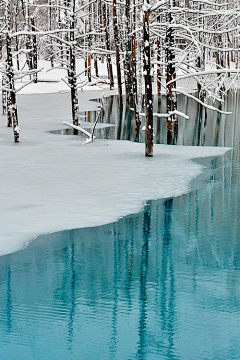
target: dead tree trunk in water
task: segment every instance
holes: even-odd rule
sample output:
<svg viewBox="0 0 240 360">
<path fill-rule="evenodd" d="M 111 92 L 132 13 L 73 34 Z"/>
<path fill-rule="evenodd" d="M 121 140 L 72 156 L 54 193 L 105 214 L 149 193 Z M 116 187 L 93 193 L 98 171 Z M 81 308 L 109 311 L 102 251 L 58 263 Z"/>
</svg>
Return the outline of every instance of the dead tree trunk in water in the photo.
<svg viewBox="0 0 240 360">
<path fill-rule="evenodd" d="M 78 98 L 77 87 L 76 68 L 75 47 L 74 43 L 75 39 L 75 0 L 72 0 L 72 11 L 70 17 L 70 31 L 70 36 L 69 57 L 69 70 L 68 68 L 69 83 L 71 91 L 71 99 L 72 115 L 73 125 L 79 125 L 79 109 Z M 76 135 L 79 132 L 76 130 L 73 131 Z"/>
<path fill-rule="evenodd" d="M 143 51 L 144 67 L 145 89 L 145 156 L 149 157 L 153 156 L 153 113 L 152 92 L 151 66 L 151 58 L 150 60 L 151 55 L 149 39 L 149 0 L 145 0 L 143 7 Z"/>
<path fill-rule="evenodd" d="M 160 65 L 161 58 L 161 54 L 160 41 L 160 37 L 158 37 L 157 40 L 157 94 L 160 98 L 161 92 L 161 63 Z M 160 15 L 158 15 L 157 20 L 160 24 Z"/>
<path fill-rule="evenodd" d="M 7 81 L 7 88 L 9 89 L 9 93 L 10 103 L 9 110 L 11 118 L 11 124 L 13 128 L 14 138 L 14 142 L 19 142 L 19 133 L 20 129 L 18 125 L 17 105 L 16 102 L 16 93 L 15 88 L 14 77 L 13 64 L 11 48 L 11 40 L 9 35 L 7 32 L 6 39 L 6 43 L 7 63 L 6 71 Z"/>
<path fill-rule="evenodd" d="M 113 21 L 114 39 L 115 43 L 116 61 L 117 72 L 118 90 L 119 108 L 122 109 L 123 107 L 122 91 L 121 74 L 120 60 L 119 45 L 119 38 L 117 21 L 116 4 L 116 0 L 113 0 Z"/>
<path fill-rule="evenodd" d="M 130 26 L 130 0 L 126 0 L 125 7 L 125 17 L 126 25 L 125 23 L 126 33 L 126 42 L 125 47 L 126 45 L 125 56 L 125 80 L 126 96 L 126 100 L 129 101 L 130 100 L 132 91 L 131 90 L 131 79 L 130 68 L 131 48 L 131 42 L 130 31 L 131 33 Z"/>
<path fill-rule="evenodd" d="M 6 72 L 2 73 L 2 113 L 3 115 L 7 114 L 7 93 L 6 89 L 7 85 L 6 73 L 4 73 Z M 6 67 L 5 65 L 5 69 L 6 71 Z"/>
<path fill-rule="evenodd" d="M 35 33 L 32 37 L 32 45 L 33 49 L 32 53 L 33 57 L 32 61 L 33 65 L 33 69 L 36 70 L 37 70 L 37 43 L 36 36 Z M 34 32 L 36 31 L 35 27 L 35 23 L 34 18 L 31 18 L 31 24 L 32 32 Z M 33 82 L 36 83 L 38 82 L 37 73 L 37 72 L 33 75 L 34 77 L 34 78 Z"/>
<path fill-rule="evenodd" d="M 136 36 L 132 28 L 131 45 L 131 81 L 133 104 L 134 108 L 135 128 L 138 132 L 141 124 L 141 123 L 138 110 L 138 91 L 137 86 L 136 65 Z M 135 0 L 133 0 L 133 4 L 132 11 L 133 12 L 132 17 L 133 26 L 135 26 L 136 22 L 136 13 Z"/>
<path fill-rule="evenodd" d="M 103 26 L 105 30 L 105 36 L 106 50 L 109 51 L 110 51 L 109 31 L 109 22 L 107 14 L 107 6 L 104 1 L 102 4 L 103 10 Z M 114 87 L 114 82 L 112 64 L 111 57 L 110 53 L 107 53 L 106 58 L 107 58 L 107 62 L 108 76 L 110 83 L 110 89 L 111 91 Z"/>
<path fill-rule="evenodd" d="M 172 7 L 175 7 L 175 0 L 169 0 L 168 7 L 167 23 L 168 23 L 167 27 L 165 44 L 166 46 L 166 64 L 167 62 L 166 72 L 167 80 L 166 78 L 167 92 L 167 113 L 169 116 L 167 119 L 167 144 L 173 144 L 177 136 L 178 130 L 178 122 L 176 113 L 174 113 L 177 109 L 177 102 L 176 93 L 172 91 L 176 86 L 176 82 L 169 84 L 170 81 L 176 79 L 175 57 L 174 50 L 174 33 L 173 28 L 171 25 L 173 22 L 172 11 L 171 13 Z"/>
</svg>

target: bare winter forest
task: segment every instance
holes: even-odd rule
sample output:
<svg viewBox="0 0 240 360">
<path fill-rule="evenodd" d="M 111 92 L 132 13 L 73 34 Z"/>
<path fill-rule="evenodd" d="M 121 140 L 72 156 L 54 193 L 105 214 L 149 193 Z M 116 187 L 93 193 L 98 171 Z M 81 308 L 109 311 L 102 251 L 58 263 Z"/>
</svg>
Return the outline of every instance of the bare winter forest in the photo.
<svg viewBox="0 0 240 360">
<path fill-rule="evenodd" d="M 141 124 L 141 119 L 145 118 L 146 156 L 153 156 L 153 117 L 166 118 L 168 144 L 174 144 L 178 128 L 178 117 L 188 118 L 188 114 L 178 111 L 177 94 L 181 94 L 194 100 L 204 107 L 221 113 L 225 113 L 221 105 L 229 91 L 236 88 L 239 74 L 239 44 L 240 28 L 239 24 L 240 6 L 239 0 L 224 1 L 194 0 L 164 0 L 160 1 L 136 0 L 113 1 L 103 0 L 83 1 L 70 0 L 0 0 L 0 50 L 2 81 L 2 112 L 7 115 L 7 126 L 13 127 L 15 143 L 19 141 L 19 125 L 15 84 L 21 80 L 23 84 L 18 90 L 32 82 L 37 83 L 39 74 L 38 59 L 50 60 L 51 69 L 66 69 L 66 76 L 63 80 L 69 87 L 71 94 L 72 120 L 73 126 L 79 126 L 79 102 L 78 91 L 86 85 L 102 83 L 109 84 L 110 89 L 117 88 L 119 108 L 123 108 L 123 91 L 134 112 L 135 126 L 137 132 Z M 166 94 L 166 114 L 154 113 L 152 104 L 153 86 L 156 86 L 160 102 L 160 94 Z M 184 80 L 187 88 L 188 82 L 194 80 L 196 90 L 193 94 L 177 84 L 180 80 Z M 76 70 L 76 59 L 84 59 L 85 67 L 79 74 Z M 99 76 L 98 66 L 100 62 L 105 63 L 107 76 Z M 145 114 L 141 113 L 141 98 L 143 94 L 145 98 Z M 116 67 L 116 76 L 113 75 L 113 67 Z M 84 73 L 85 79 L 80 78 Z"/>
</svg>

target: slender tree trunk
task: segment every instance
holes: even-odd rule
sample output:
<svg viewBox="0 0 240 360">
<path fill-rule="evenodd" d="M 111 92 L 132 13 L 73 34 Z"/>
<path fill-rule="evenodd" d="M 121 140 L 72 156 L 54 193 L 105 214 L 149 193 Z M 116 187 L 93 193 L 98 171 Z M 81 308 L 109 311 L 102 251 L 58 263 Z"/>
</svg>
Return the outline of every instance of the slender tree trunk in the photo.
<svg viewBox="0 0 240 360">
<path fill-rule="evenodd" d="M 133 34 L 133 30 L 132 28 L 131 45 L 131 80 L 132 86 L 131 84 L 132 90 L 132 96 L 134 109 L 135 129 L 138 131 L 140 127 L 141 123 L 139 114 L 138 109 L 138 92 L 137 85 L 136 64 L 136 37 L 134 32 Z M 133 27 L 135 27 L 136 21 L 136 15 L 135 0 L 133 0 L 133 5 L 132 9 L 133 15 L 132 14 L 133 23 Z"/>
<path fill-rule="evenodd" d="M 91 23 L 91 18 L 90 13 L 91 15 L 90 6 L 89 4 L 89 8 L 88 12 L 89 10 L 88 23 L 88 33 L 89 31 L 88 38 L 88 51 L 90 51 L 92 46 L 92 41 L 91 37 L 92 35 L 90 34 L 92 30 L 91 26 L 92 22 Z M 88 75 L 88 81 L 91 82 L 91 54 L 89 53 L 87 57 L 88 67 L 87 73 Z"/>
<path fill-rule="evenodd" d="M 125 56 L 125 80 L 126 96 L 126 100 L 129 101 L 131 96 L 131 79 L 130 66 L 131 50 L 130 23 L 130 0 L 126 0 L 125 7 L 125 17 L 126 25 L 125 23 L 126 31 L 126 35 L 125 33 L 126 38 L 126 42 L 125 47 L 126 45 Z"/>
<path fill-rule="evenodd" d="M 6 75 L 4 72 L 2 75 L 2 88 L 3 86 L 2 91 L 2 113 L 3 115 L 7 114 L 7 92 L 4 88 L 8 87 L 7 86 L 7 82 Z M 6 71 L 6 66 L 5 69 Z"/>
<path fill-rule="evenodd" d="M 18 10 L 18 3 L 16 3 L 15 6 L 14 10 L 15 12 L 15 17 L 14 22 L 15 20 L 15 31 L 17 34 L 18 28 L 18 18 L 17 14 Z M 15 39 L 15 51 L 18 52 L 19 48 L 18 36 L 16 36 Z M 18 72 L 20 69 L 19 54 L 18 56 L 18 53 L 16 57 L 17 68 Z"/>
<path fill-rule="evenodd" d="M 0 35 L 0 60 L 1 60 L 3 56 L 2 53 L 3 46 L 2 41 L 2 35 Z"/>
<path fill-rule="evenodd" d="M 14 80 L 13 63 L 12 59 L 11 44 L 11 40 L 9 35 L 7 32 L 6 41 L 7 62 L 7 85 L 9 89 L 10 100 L 10 104 L 9 111 L 10 109 L 12 128 L 13 126 L 14 140 L 15 142 L 19 142 L 19 133 L 20 129 L 18 125 L 18 116 L 17 111 L 16 96 Z"/>
<path fill-rule="evenodd" d="M 116 4 L 116 0 L 113 0 L 113 24 L 114 36 L 115 44 L 116 60 L 117 74 L 118 88 L 118 92 L 119 108 L 122 109 L 123 107 L 122 91 L 121 74 L 120 60 L 119 45 L 119 38 L 117 21 Z"/>
<path fill-rule="evenodd" d="M 175 56 L 173 48 L 174 46 L 174 39 L 173 28 L 171 25 L 173 21 L 171 9 L 175 6 L 175 0 L 169 0 L 168 7 L 168 23 L 166 35 L 166 61 L 167 65 L 166 70 L 167 81 L 166 79 L 167 85 L 167 114 L 170 114 L 166 121 L 167 123 L 167 144 L 173 144 L 178 132 L 178 122 L 176 114 L 172 114 L 177 108 L 177 102 L 176 93 L 172 91 L 176 86 L 176 82 L 169 84 L 170 81 L 176 79 Z"/>
<path fill-rule="evenodd" d="M 102 5 L 103 13 L 102 11 L 103 17 L 103 26 L 105 30 L 105 36 L 106 50 L 110 51 L 109 31 L 109 22 L 107 14 L 107 6 L 105 2 L 103 2 Z M 107 57 L 107 62 L 108 76 L 110 83 L 110 90 L 114 88 L 114 82 L 112 64 L 111 55 L 108 53 L 107 52 L 106 59 Z"/>
<path fill-rule="evenodd" d="M 72 0 L 72 12 L 70 20 L 70 30 L 72 30 L 70 33 L 70 44 L 71 44 L 69 48 L 69 60 L 70 64 L 68 73 L 69 77 L 69 82 L 71 90 L 71 96 L 72 116 L 73 124 L 77 126 L 78 124 L 79 126 L 79 110 L 78 97 L 77 88 L 76 67 L 75 50 L 74 45 L 75 37 L 74 33 L 75 27 L 75 0 Z M 74 133 L 77 133 L 77 130 L 74 130 Z"/>
<path fill-rule="evenodd" d="M 27 63 L 29 70 L 31 70 L 33 69 L 32 58 L 32 49 L 31 36 L 29 35 L 27 35 L 26 40 L 26 48 L 28 52 L 27 53 Z M 25 18 L 26 26 L 26 30 L 29 31 L 29 7 L 28 0 L 27 0 L 26 5 L 26 20 Z M 31 76 L 30 77 L 31 79 Z"/>
<path fill-rule="evenodd" d="M 160 39 L 158 36 L 157 41 L 157 93 L 160 98 L 161 92 L 161 67 L 160 63 L 161 59 L 161 52 L 160 43 Z M 160 24 L 160 15 L 158 15 L 157 20 Z"/>
<path fill-rule="evenodd" d="M 96 54 L 94 58 L 94 63 L 95 73 L 96 77 L 99 77 L 98 66 L 98 58 Z"/>
<path fill-rule="evenodd" d="M 36 70 L 37 70 L 37 63 L 38 65 L 37 56 L 37 44 L 36 35 L 33 35 L 32 40 L 33 52 L 32 50 L 33 58 L 33 69 Z M 31 18 L 31 27 L 33 32 L 36 31 L 35 27 L 35 23 L 34 18 Z M 38 82 L 37 73 L 36 73 L 32 76 L 34 76 L 34 81 L 32 82 L 36 83 Z"/>
<path fill-rule="evenodd" d="M 49 4 L 48 13 L 48 30 L 52 31 L 52 0 L 48 0 L 48 6 Z M 54 62 L 53 49 L 52 42 L 52 38 L 50 35 L 50 48 L 49 46 L 50 52 L 50 59 L 51 67 L 54 67 Z"/>
<path fill-rule="evenodd" d="M 149 157 L 153 156 L 153 111 L 152 92 L 151 69 L 151 55 L 149 37 L 149 0 L 145 0 L 143 7 L 144 14 L 143 15 L 143 51 L 144 67 L 145 89 L 145 156 Z"/>
</svg>

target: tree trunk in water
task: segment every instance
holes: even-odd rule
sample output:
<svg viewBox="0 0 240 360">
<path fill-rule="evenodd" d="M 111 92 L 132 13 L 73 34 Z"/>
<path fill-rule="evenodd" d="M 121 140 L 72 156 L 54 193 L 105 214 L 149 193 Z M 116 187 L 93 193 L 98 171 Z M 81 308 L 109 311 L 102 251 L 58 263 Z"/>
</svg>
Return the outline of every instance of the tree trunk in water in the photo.
<svg viewBox="0 0 240 360">
<path fill-rule="evenodd" d="M 2 42 L 2 38 L 0 34 L 0 60 L 1 60 L 3 56 L 2 53 L 2 47 L 3 49 Z"/>
<path fill-rule="evenodd" d="M 48 0 L 48 6 L 49 4 L 48 13 L 48 30 L 52 31 L 52 0 Z M 50 37 L 50 59 L 51 67 L 54 67 L 54 61 L 53 50 L 52 41 L 52 37 Z"/>
<path fill-rule="evenodd" d="M 7 114 L 7 92 L 4 88 L 8 87 L 7 86 L 6 74 L 4 72 L 2 75 L 2 88 L 3 86 L 2 93 L 2 113 L 3 115 Z M 6 67 L 5 68 L 6 70 Z"/>
<path fill-rule="evenodd" d="M 91 36 L 90 34 L 92 30 L 91 27 L 92 22 L 91 19 L 91 15 L 90 17 L 91 11 L 90 5 L 89 3 L 88 12 L 89 12 L 88 19 L 88 47 L 88 51 L 90 51 L 92 46 L 92 41 Z M 88 81 L 91 82 L 91 54 L 89 53 L 87 57 L 88 67 L 87 73 L 88 77 Z"/>
<path fill-rule="evenodd" d="M 134 110 L 135 128 L 138 132 L 141 124 L 139 113 L 138 110 L 138 94 L 137 85 L 136 64 L 136 38 L 135 34 L 132 34 L 131 41 L 131 79 L 132 95 Z M 135 27 L 136 17 L 136 15 L 135 0 L 133 0 L 133 9 L 132 7 L 133 15 L 133 21 L 132 21 Z"/>
<path fill-rule="evenodd" d="M 113 0 L 113 24 L 114 36 L 115 44 L 116 58 L 117 76 L 118 86 L 118 90 L 119 108 L 122 109 L 123 107 L 122 91 L 121 74 L 120 59 L 119 46 L 118 27 L 117 23 L 116 4 L 116 0 Z"/>
<path fill-rule="evenodd" d="M 168 83 L 176 78 L 175 57 L 173 48 L 174 46 L 174 41 L 173 28 L 171 25 L 173 21 L 171 9 L 171 0 L 170 0 L 168 5 L 169 9 L 168 16 L 168 26 L 166 34 L 166 60 L 167 66 L 166 70 L 167 80 L 166 79 L 167 87 L 167 114 L 169 114 L 177 109 L 177 102 L 176 93 L 172 91 L 176 86 L 176 82 L 169 84 Z M 166 119 L 167 125 L 167 144 L 174 144 L 176 140 L 178 132 L 178 122 L 176 114 L 172 114 Z M 175 1 L 173 1 L 173 8 L 175 5 Z"/>
<path fill-rule="evenodd" d="M 11 40 L 9 35 L 7 32 L 6 41 L 7 62 L 7 86 L 9 89 L 10 106 L 9 109 L 11 116 L 11 122 L 13 129 L 14 136 L 14 140 L 15 142 L 19 142 L 19 132 L 20 130 L 18 124 L 17 106 L 16 101 L 16 96 L 14 80 L 14 76 L 13 65 L 11 47 Z"/>
<path fill-rule="evenodd" d="M 70 22 L 70 30 L 72 30 L 70 33 L 70 44 L 71 44 L 69 48 L 69 60 L 70 64 L 68 73 L 69 77 L 69 82 L 71 90 L 71 99 L 72 115 L 73 125 L 79 125 L 79 110 L 78 97 L 77 88 L 76 67 L 76 63 L 75 54 L 74 43 L 75 37 L 74 33 L 75 27 L 75 15 L 74 17 L 75 9 L 75 0 L 73 0 L 72 5 L 72 12 Z M 74 134 L 78 134 L 78 131 L 74 129 Z"/>
<path fill-rule="evenodd" d="M 32 46 L 33 44 L 33 53 L 32 51 L 33 57 L 33 61 L 32 59 L 33 65 L 33 69 L 36 70 L 37 70 L 37 46 L 36 35 L 33 35 L 32 39 L 33 43 Z M 31 18 L 31 27 L 33 32 L 36 31 L 35 27 L 35 23 L 34 18 Z M 38 82 L 37 73 L 36 73 L 32 76 L 34 76 L 34 81 L 32 82 L 36 83 Z"/>
<path fill-rule="evenodd" d="M 125 62 L 125 80 L 126 96 L 126 100 L 129 101 L 131 96 L 132 91 L 131 90 L 131 77 L 130 68 L 131 48 L 131 41 L 130 32 L 131 32 L 129 24 L 130 22 L 130 0 L 126 0 L 125 7 L 126 35 L 127 39 L 126 40 Z"/>
<path fill-rule="evenodd" d="M 109 26 L 106 6 L 108 6 L 104 3 L 102 3 L 103 9 L 103 26 L 105 30 L 105 36 L 106 50 L 110 50 L 109 31 Z M 108 52 L 107 55 L 107 62 L 108 76 L 110 83 L 110 89 L 111 91 L 114 87 L 114 82 L 112 65 L 111 56 Z"/>
<path fill-rule="evenodd" d="M 88 76 L 88 81 L 91 82 L 91 55 L 88 55 L 88 59 L 87 57 L 88 63 L 88 68 L 87 72 Z"/>
<path fill-rule="evenodd" d="M 29 70 L 31 70 L 33 69 L 32 58 L 32 48 L 31 39 L 31 35 L 28 34 L 26 38 L 26 49 L 28 50 L 26 58 L 27 58 L 27 63 Z M 25 18 L 26 26 L 26 30 L 29 31 L 29 6 L 27 1 L 26 6 L 26 20 Z M 31 76 L 30 77 L 31 79 Z"/>
<path fill-rule="evenodd" d="M 94 59 L 94 63 L 95 73 L 96 77 L 99 77 L 98 66 L 98 61 L 97 54 Z"/>
<path fill-rule="evenodd" d="M 144 11 L 143 20 L 143 51 L 144 67 L 145 89 L 145 156 L 149 157 L 153 156 L 153 111 L 152 92 L 151 69 L 151 59 L 149 37 L 149 6 L 148 8 L 149 1 L 145 0 L 144 6 L 143 7 Z"/>
<path fill-rule="evenodd" d="M 17 14 L 18 10 L 18 3 L 16 3 L 14 8 L 15 16 L 15 31 L 17 34 L 18 30 L 18 18 Z M 15 39 L 15 51 L 18 52 L 19 48 L 18 36 L 16 36 Z M 18 72 L 20 69 L 19 54 L 18 56 L 18 53 L 16 57 L 17 68 Z"/>
<path fill-rule="evenodd" d="M 157 41 L 157 94 L 160 98 L 161 92 L 161 67 L 160 63 L 161 59 L 160 38 L 158 38 Z M 160 15 L 158 15 L 157 21 L 160 23 Z"/>
</svg>

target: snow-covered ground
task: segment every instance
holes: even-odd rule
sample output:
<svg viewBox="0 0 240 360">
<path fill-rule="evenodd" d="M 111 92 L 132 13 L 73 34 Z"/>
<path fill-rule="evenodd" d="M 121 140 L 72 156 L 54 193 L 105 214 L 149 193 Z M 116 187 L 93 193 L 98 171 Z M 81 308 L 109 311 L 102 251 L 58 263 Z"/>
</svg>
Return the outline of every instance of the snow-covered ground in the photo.
<svg viewBox="0 0 240 360">
<path fill-rule="evenodd" d="M 202 172 L 202 167 L 189 159 L 208 156 L 223 155 L 227 148 L 189 147 L 158 145 L 154 146 L 154 158 L 144 158 L 144 145 L 122 141 L 107 141 L 97 140 L 86 146 L 81 146 L 82 138 L 73 136 L 63 136 L 49 133 L 49 131 L 63 128 L 62 121 L 70 121 L 71 112 L 68 94 L 52 94 L 52 83 L 57 91 L 64 90 L 59 83 L 42 82 L 25 88 L 24 93 L 48 93 L 40 95 L 18 96 L 18 106 L 21 131 L 19 144 L 14 144 L 12 129 L 5 127 L 5 116 L 0 115 L 0 150 L 1 154 L 0 169 L 0 255 L 10 253 L 23 248 L 26 243 L 41 234 L 67 229 L 94 226 L 112 222 L 125 215 L 140 211 L 145 200 L 164 198 L 180 195 L 189 191 L 190 181 Z M 97 104 L 89 101 L 92 93 L 85 89 L 79 97 L 81 111 L 96 109 Z M 51 80 L 50 73 L 41 74 L 48 77 L 42 80 Z"/>
</svg>

